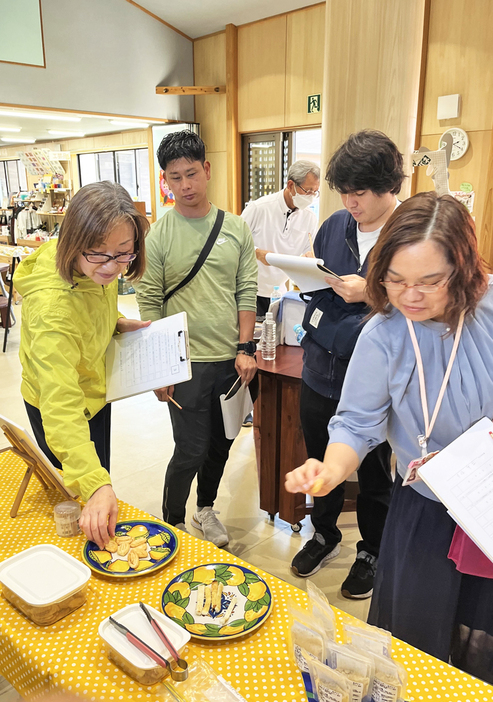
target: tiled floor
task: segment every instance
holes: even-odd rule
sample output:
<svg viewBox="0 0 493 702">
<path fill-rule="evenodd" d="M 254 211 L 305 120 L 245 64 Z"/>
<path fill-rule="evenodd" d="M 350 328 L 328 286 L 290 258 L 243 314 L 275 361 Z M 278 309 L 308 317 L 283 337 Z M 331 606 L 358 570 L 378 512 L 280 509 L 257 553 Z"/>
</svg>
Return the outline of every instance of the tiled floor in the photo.
<svg viewBox="0 0 493 702">
<path fill-rule="evenodd" d="M 294 576 L 289 568 L 291 560 L 312 532 L 309 518 L 305 519 L 302 531 L 298 535 L 292 532 L 290 525 L 276 518 L 272 524 L 265 512 L 260 511 L 252 429 L 242 429 L 232 448 L 215 506 L 228 529 L 231 539 L 227 549 L 243 559 L 301 588 L 305 589 L 305 580 Z M 152 392 L 114 403 L 112 419 L 112 479 L 118 497 L 160 517 L 162 491 L 165 469 L 173 450 L 173 442 L 167 406 L 158 402 Z M 359 537 L 355 513 L 344 513 L 340 519 L 343 541 L 340 555 L 313 577 L 313 581 L 325 592 L 332 604 L 361 618 L 366 619 L 369 601 L 356 601 L 342 598 L 339 587 L 355 557 L 355 544 Z M 11 330 L 6 354 L 0 353 L 0 413 L 25 427 L 29 426 L 19 389 L 21 372 L 18 356 L 21 304 L 14 308 L 19 322 Z M 119 297 L 121 311 L 129 317 L 139 316 L 134 295 Z M 193 513 L 195 488 L 193 487 L 187 510 L 187 526 Z M 0 449 L 8 444 L 5 437 L 0 435 Z M 190 531 L 198 537 L 202 534 L 189 526 Z"/>
</svg>

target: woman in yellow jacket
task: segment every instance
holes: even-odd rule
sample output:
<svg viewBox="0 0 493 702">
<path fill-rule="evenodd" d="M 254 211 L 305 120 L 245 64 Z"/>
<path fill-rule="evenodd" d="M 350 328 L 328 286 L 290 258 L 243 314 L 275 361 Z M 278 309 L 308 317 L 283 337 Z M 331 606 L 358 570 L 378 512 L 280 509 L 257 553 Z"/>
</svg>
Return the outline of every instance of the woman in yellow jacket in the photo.
<svg viewBox="0 0 493 702">
<path fill-rule="evenodd" d="M 105 353 L 113 334 L 139 329 L 151 323 L 125 319 L 117 310 L 118 275 L 128 270 L 128 279 L 139 279 L 145 267 L 144 240 L 149 227 L 148 220 L 137 211 L 127 191 L 118 184 L 103 182 L 84 186 L 72 199 L 61 226 L 59 240 L 46 243 L 19 265 L 14 277 L 14 285 L 23 297 L 20 356 L 22 367 L 22 393 L 31 425 L 37 442 L 56 467 L 63 469 L 64 483 L 86 501 L 79 524 L 87 536 L 101 547 L 113 536 L 118 510 L 109 474 L 110 460 L 110 405 L 106 403 Z"/>
</svg>

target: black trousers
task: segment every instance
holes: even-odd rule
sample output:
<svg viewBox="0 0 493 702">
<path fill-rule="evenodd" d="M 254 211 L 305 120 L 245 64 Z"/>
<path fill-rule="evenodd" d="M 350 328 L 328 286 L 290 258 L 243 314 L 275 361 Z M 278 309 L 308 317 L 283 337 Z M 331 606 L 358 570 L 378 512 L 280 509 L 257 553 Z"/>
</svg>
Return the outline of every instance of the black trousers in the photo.
<svg viewBox="0 0 493 702">
<path fill-rule="evenodd" d="M 362 539 L 357 545 L 358 551 L 364 550 L 377 557 L 390 501 L 393 484 L 390 465 L 391 449 L 388 443 L 384 442 L 369 453 L 363 461 L 358 471 L 358 479 L 360 490 L 357 500 L 357 520 Z M 338 400 L 327 398 L 314 391 L 302 381 L 300 405 L 300 416 L 308 457 L 323 460 L 329 437 L 327 424 L 337 410 Z M 344 504 L 344 482 L 326 496 L 322 497 L 314 497 L 314 507 L 310 517 L 316 532 L 322 534 L 327 544 L 334 546 L 342 540 L 342 534 L 336 524 Z"/>
<path fill-rule="evenodd" d="M 173 526 L 185 521 L 186 504 L 194 476 L 198 475 L 197 504 L 199 508 L 213 505 L 233 441 L 225 437 L 224 428 L 219 396 L 229 390 L 238 375 L 235 369 L 235 359 L 225 361 L 192 363 L 192 379 L 175 387 L 174 398 L 184 409 L 179 409 L 173 403 L 169 403 L 169 408 L 175 444 L 175 450 L 167 468 L 163 498 L 163 519 Z"/>
<path fill-rule="evenodd" d="M 98 456 L 102 466 L 110 473 L 110 446 L 111 424 L 111 405 L 109 402 L 88 422 L 90 431 L 90 437 L 94 444 Z M 33 406 L 25 402 L 25 406 L 34 435 L 38 445 L 56 468 L 62 469 L 62 465 L 58 459 L 53 453 L 47 444 L 40 410 Z"/>
<path fill-rule="evenodd" d="M 368 620 L 370 624 L 389 630 L 395 636 L 423 651 L 455 666 L 489 683 L 493 684 L 493 579 L 462 574 L 456 570 L 454 562 L 447 557 L 456 526 L 443 504 L 422 496 L 410 486 L 402 487 L 402 478 L 397 476 L 383 537 Z M 476 699 L 472 691 L 468 699 Z"/>
<path fill-rule="evenodd" d="M 271 300 L 270 297 L 257 296 L 257 304 L 256 317 L 258 321 L 263 320 L 269 308 Z"/>
</svg>

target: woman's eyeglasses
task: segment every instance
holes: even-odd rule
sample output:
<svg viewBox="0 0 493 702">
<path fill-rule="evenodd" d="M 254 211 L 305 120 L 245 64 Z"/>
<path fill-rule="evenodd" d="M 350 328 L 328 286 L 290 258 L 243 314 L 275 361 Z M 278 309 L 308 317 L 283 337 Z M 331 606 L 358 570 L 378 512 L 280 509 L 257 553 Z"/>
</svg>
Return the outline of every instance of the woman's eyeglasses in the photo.
<svg viewBox="0 0 493 702">
<path fill-rule="evenodd" d="M 99 253 L 89 253 L 83 252 L 82 254 L 88 262 L 96 264 L 104 264 L 109 262 L 113 260 L 120 264 L 129 263 L 137 258 L 138 253 L 126 253 L 120 254 L 116 256 L 112 256 L 107 254 Z"/>
<path fill-rule="evenodd" d="M 421 293 L 433 293 L 437 292 L 448 284 L 450 277 L 450 275 L 445 281 L 432 284 L 417 284 L 409 285 L 403 282 L 398 282 L 386 280 L 380 281 L 380 284 L 384 286 L 388 290 L 401 292 L 408 288 L 412 288 Z"/>
</svg>

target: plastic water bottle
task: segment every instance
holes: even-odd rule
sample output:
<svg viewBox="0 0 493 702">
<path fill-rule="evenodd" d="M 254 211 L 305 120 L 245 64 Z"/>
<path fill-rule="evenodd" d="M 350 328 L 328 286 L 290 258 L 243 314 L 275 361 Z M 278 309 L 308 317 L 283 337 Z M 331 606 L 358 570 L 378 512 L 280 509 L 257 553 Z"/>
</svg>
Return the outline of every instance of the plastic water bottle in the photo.
<svg viewBox="0 0 493 702">
<path fill-rule="evenodd" d="M 305 335 L 306 335 L 306 331 L 304 329 L 301 324 L 296 324 L 293 328 L 294 334 L 295 332 L 297 342 L 301 345 L 301 342 Z"/>
<path fill-rule="evenodd" d="M 267 312 L 262 327 L 262 360 L 275 360 L 276 356 L 276 324 L 273 318 L 273 314 L 271 312 Z"/>
<path fill-rule="evenodd" d="M 280 291 L 280 287 L 278 286 L 274 286 L 271 296 L 271 300 L 270 298 L 271 304 L 272 304 L 278 300 L 280 300 L 282 296 Z"/>
</svg>

